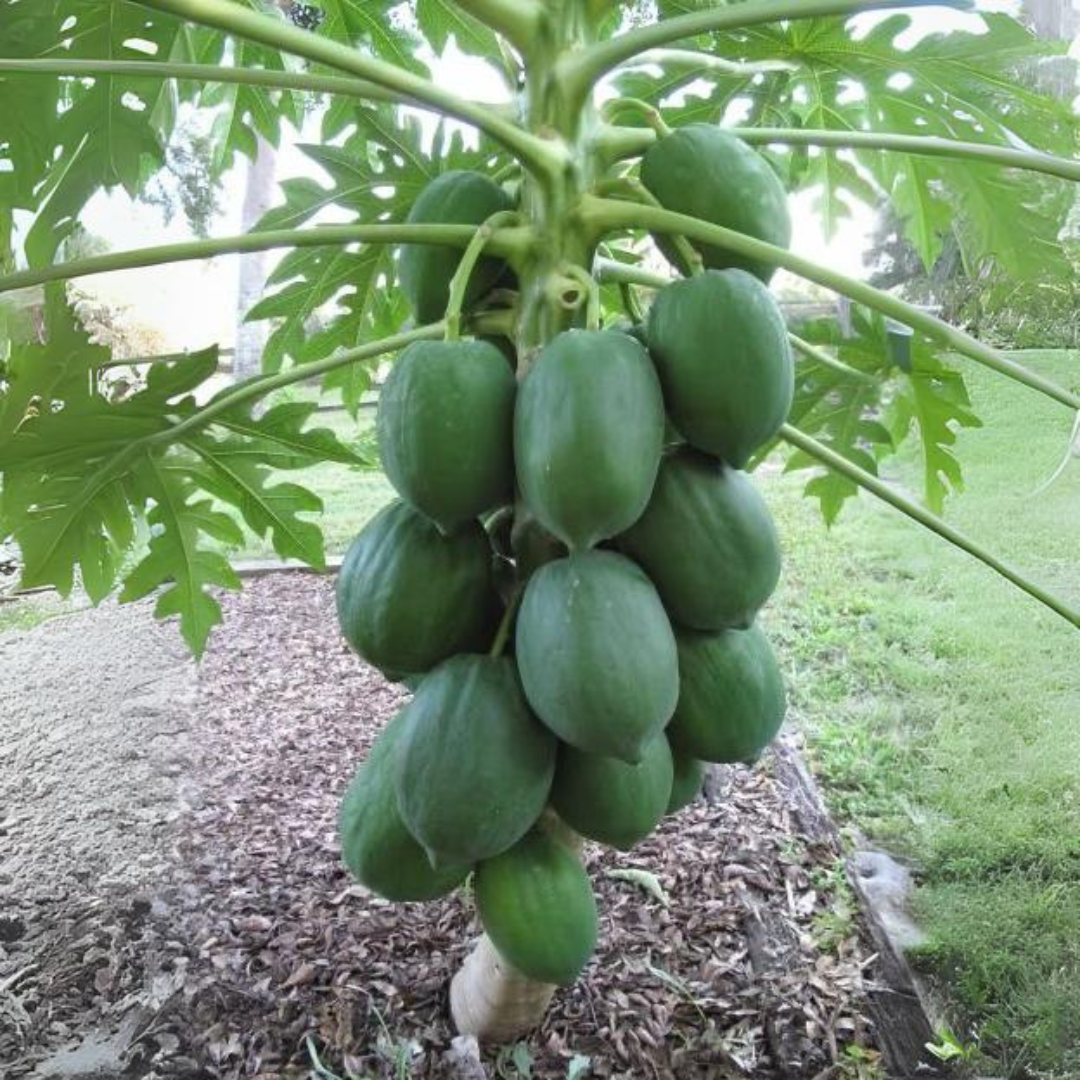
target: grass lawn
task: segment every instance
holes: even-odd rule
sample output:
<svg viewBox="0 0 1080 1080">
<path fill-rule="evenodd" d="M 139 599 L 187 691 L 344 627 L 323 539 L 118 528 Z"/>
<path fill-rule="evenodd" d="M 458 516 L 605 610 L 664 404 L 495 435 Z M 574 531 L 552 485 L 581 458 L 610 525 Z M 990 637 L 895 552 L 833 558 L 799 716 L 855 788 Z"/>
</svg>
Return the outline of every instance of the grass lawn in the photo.
<svg viewBox="0 0 1080 1080">
<path fill-rule="evenodd" d="M 863 500 L 826 533 L 812 505 L 797 497 L 801 481 L 789 476 L 771 483 L 771 500 L 788 548 L 786 577 L 767 619 L 784 646 L 795 708 L 810 737 L 814 761 L 839 816 L 913 860 L 919 871 L 918 915 L 932 939 L 916 960 L 947 982 L 967 1042 L 991 1059 L 998 1074 L 1021 1077 L 1027 1071 L 1080 1077 L 1080 634 L 965 556 L 873 501 Z M 1080 606 L 1080 459 L 1047 492 L 1031 494 L 1061 461 L 1073 421 L 1067 411 L 989 373 L 971 371 L 972 393 L 986 428 L 960 434 L 960 453 L 966 464 L 967 493 L 948 504 L 948 519 Z M 1062 353 L 1025 353 L 1024 362 L 1070 386 L 1080 385 L 1080 360 Z M 889 467 L 893 478 L 917 489 L 918 463 L 911 457 Z"/>
<path fill-rule="evenodd" d="M 918 916 L 931 938 L 916 961 L 946 983 L 961 1040 L 985 1056 L 985 1072 L 1080 1077 L 1080 634 L 965 555 L 868 497 L 849 507 L 836 527 L 826 532 L 814 505 L 801 497 L 801 477 L 774 477 L 766 486 L 787 547 L 786 577 L 765 618 L 783 648 L 795 716 L 808 732 L 813 759 L 838 817 L 913 861 L 919 873 Z M 1080 606 L 1080 460 L 1043 494 L 1032 492 L 1056 468 L 1068 443 L 1072 419 L 1065 409 L 968 363 L 973 397 L 986 427 L 959 434 L 969 492 L 949 502 L 947 518 Z M 366 519 L 393 495 L 382 475 L 326 466 L 306 480 L 324 499 L 328 551 L 340 553 Z M 1061 353 L 1025 353 L 1024 362 L 1074 388 L 1080 385 L 1080 359 Z M 911 455 L 887 465 L 889 478 L 918 491 L 920 463 Z M 319 417 L 349 440 L 360 430 L 343 412 Z"/>
</svg>

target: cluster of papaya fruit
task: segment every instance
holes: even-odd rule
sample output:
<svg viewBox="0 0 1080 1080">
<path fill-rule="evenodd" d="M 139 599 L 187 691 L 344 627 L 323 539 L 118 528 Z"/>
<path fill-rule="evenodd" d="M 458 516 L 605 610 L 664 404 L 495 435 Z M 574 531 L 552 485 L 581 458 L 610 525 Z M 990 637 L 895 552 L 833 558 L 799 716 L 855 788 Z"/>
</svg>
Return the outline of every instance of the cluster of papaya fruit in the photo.
<svg viewBox="0 0 1080 1080">
<path fill-rule="evenodd" d="M 595 946 L 598 919 L 590 881 L 563 830 L 627 850 L 697 795 L 707 762 L 752 762 L 776 734 L 784 713 L 784 691 L 776 657 L 754 617 L 779 580 L 780 554 L 772 517 L 743 467 L 775 435 L 790 408 L 794 373 L 783 319 L 766 287 L 773 268 L 740 262 L 721 249 L 698 247 L 702 271 L 661 290 L 643 327 L 565 330 L 539 350 L 519 384 L 502 350 L 482 339 L 416 343 L 401 353 L 382 391 L 377 431 L 385 470 L 401 498 L 372 520 L 351 545 L 339 575 L 336 601 L 342 630 L 356 652 L 393 678 L 408 681 L 415 695 L 382 733 L 347 791 L 340 817 L 343 857 L 359 881 L 391 900 L 424 900 L 450 891 L 472 873 L 482 924 L 505 960 L 532 979 L 564 984 L 576 978 Z M 762 158 L 717 129 L 693 125 L 660 139 L 642 161 L 642 180 L 661 204 L 776 242 L 788 242 L 784 190 Z M 509 204 L 503 190 L 479 174 L 456 172 L 441 176 L 416 200 L 411 219 L 480 223 Z M 420 320 L 441 318 L 458 258 L 451 249 L 406 247 L 400 256 L 400 282 Z M 471 277 L 472 302 L 491 290 L 506 268 L 485 257 Z M 692 204 L 704 174 L 713 188 L 707 201 Z M 686 250 L 660 245 L 678 266 Z"/>
</svg>

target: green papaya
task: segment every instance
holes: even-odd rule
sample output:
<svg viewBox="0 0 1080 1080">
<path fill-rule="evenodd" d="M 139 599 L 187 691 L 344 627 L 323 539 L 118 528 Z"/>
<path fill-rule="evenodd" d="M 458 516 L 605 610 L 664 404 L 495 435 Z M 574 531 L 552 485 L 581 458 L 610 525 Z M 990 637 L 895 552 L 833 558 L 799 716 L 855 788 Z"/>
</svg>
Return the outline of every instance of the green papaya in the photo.
<svg viewBox="0 0 1080 1080">
<path fill-rule="evenodd" d="M 629 764 L 615 758 L 586 753 L 567 745 L 560 747 L 551 797 L 552 805 L 562 820 L 580 835 L 627 851 L 651 833 L 665 814 L 671 794 L 673 781 L 672 755 L 666 736 L 660 731 L 643 746 L 641 761 L 637 764 Z"/>
<path fill-rule="evenodd" d="M 471 863 L 497 855 L 515 844 L 539 818 L 548 800 L 556 759 L 556 740 L 528 708 L 513 661 L 507 658 L 462 654 L 445 661 L 425 678 L 405 711 L 405 725 L 397 755 L 395 783 L 399 810 L 406 826 L 437 864 Z"/>
<path fill-rule="evenodd" d="M 675 130 L 652 145 L 643 157 L 639 174 L 644 185 L 664 208 L 731 229 L 785 249 L 791 241 L 791 221 L 784 186 L 764 158 L 740 139 L 710 124 L 690 124 Z M 742 268 L 769 282 L 776 268 L 766 261 L 741 256 L 721 246 L 693 242 L 707 269 Z M 669 236 L 657 236 L 658 246 L 672 264 L 685 274 L 688 270 Z"/>
<path fill-rule="evenodd" d="M 737 270 L 711 271 L 674 283 L 660 291 L 651 309 L 648 324 L 649 349 L 660 378 L 668 413 L 678 430 L 692 446 L 716 456 L 734 468 L 743 468 L 756 450 L 773 438 L 787 418 L 794 394 L 794 365 L 784 319 L 769 291 L 755 276 Z"/>
<path fill-rule="evenodd" d="M 652 583 L 634 563 L 617 553 L 597 550 L 572 555 L 546 564 L 533 575 L 526 588 L 516 627 L 516 649 L 525 694 L 538 717 L 565 742 L 578 749 L 635 763 L 641 760 L 646 743 L 668 723 L 678 696 L 677 654 L 672 627 Z"/>
<path fill-rule="evenodd" d="M 681 687 L 678 705 L 667 732 L 674 749 L 705 761 L 733 764 L 756 759 L 780 730 L 786 706 L 783 680 L 775 654 L 765 634 L 756 624 L 745 630 L 726 630 L 715 634 L 680 629 L 677 635 Z"/>
<path fill-rule="evenodd" d="M 519 487 L 525 502 L 540 524 L 574 550 L 585 549 L 626 529 L 644 511 L 659 465 L 664 429 L 663 403 L 659 381 L 645 349 L 637 340 L 618 332 L 571 330 L 558 335 L 537 355 L 520 387 L 515 412 L 514 443 Z"/>
<path fill-rule="evenodd" d="M 635 559 L 650 576 L 674 622 L 705 631 L 748 626 L 779 580 L 781 560 L 775 527 L 764 500 L 749 476 L 688 448 L 680 448 L 665 456 L 648 508 L 636 524 L 619 538 L 620 549 Z"/>
<path fill-rule="evenodd" d="M 705 776 L 705 766 L 702 761 L 671 747 L 673 766 L 673 780 L 671 792 L 665 813 L 670 815 L 685 807 L 695 799 L 702 790 Z"/>
<path fill-rule="evenodd" d="M 465 879 L 470 869 L 467 864 L 433 869 L 424 850 L 406 829 L 398 811 L 394 786 L 394 756 L 403 725 L 396 717 L 380 734 L 348 787 L 340 808 L 338 823 L 343 859 L 353 876 L 372 891 L 391 901 L 420 901 L 433 899 L 453 890 Z"/>
<path fill-rule="evenodd" d="M 589 879 L 581 863 L 565 846 L 540 830 L 533 830 L 507 852 L 478 864 L 474 881 L 474 893 L 482 925 L 499 953 L 516 970 L 534 980 L 563 986 L 573 983 L 587 963 L 595 947 L 598 931 L 597 907 Z"/>
<path fill-rule="evenodd" d="M 380 455 L 385 473 L 399 494 L 447 533 L 512 496 L 514 480 L 513 447 L 513 416 L 517 382 L 497 347 L 475 340 L 416 342 L 406 348 L 395 363 L 381 391 L 377 426 Z"/>
<path fill-rule="evenodd" d="M 493 587 L 490 546 L 482 526 L 474 521 L 451 536 L 444 536 L 431 521 L 402 502 L 393 502 L 369 522 L 349 547 L 336 580 L 337 613 L 342 633 L 356 652 L 370 663 L 399 677 L 428 671 L 445 658 L 463 650 L 488 647 L 494 635 L 499 613 Z"/>
<path fill-rule="evenodd" d="M 495 213 L 512 209 L 512 200 L 502 188 L 483 174 L 464 170 L 451 170 L 441 174 L 424 187 L 414 202 L 405 221 L 410 224 L 455 224 L 480 225 Z M 398 267 L 399 284 L 419 323 L 435 322 L 443 317 L 449 296 L 449 287 L 463 253 L 459 248 L 436 245 L 407 244 L 400 247 Z M 494 287 L 506 270 L 505 263 L 492 256 L 484 256 L 478 262 L 472 273 L 465 295 L 465 308 L 472 306 Z"/>
</svg>

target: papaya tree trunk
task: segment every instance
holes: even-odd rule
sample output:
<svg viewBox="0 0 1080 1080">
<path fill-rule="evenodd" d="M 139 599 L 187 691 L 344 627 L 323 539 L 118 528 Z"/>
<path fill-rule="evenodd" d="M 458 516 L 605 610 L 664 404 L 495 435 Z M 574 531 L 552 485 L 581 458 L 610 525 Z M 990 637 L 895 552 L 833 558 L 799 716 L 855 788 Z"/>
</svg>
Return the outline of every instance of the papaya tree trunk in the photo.
<svg viewBox="0 0 1080 1080">
<path fill-rule="evenodd" d="M 599 157 L 591 142 L 599 120 L 591 103 L 568 99 L 556 66 L 559 58 L 595 40 L 594 25 L 604 7 L 595 0 L 548 0 L 526 57 L 525 117 L 532 133 L 562 144 L 567 152 L 567 167 L 555 173 L 527 173 L 522 182 L 522 210 L 543 240 L 518 269 L 520 296 L 517 343 L 519 380 L 524 377 L 534 356 L 553 337 L 567 328 L 585 325 L 585 299 L 571 274 L 574 267 L 590 271 L 596 244 L 574 215 L 579 197 L 595 183 Z M 520 1037 L 541 1024 L 557 987 L 528 978 L 505 961 L 487 934 L 483 934 L 451 984 L 451 1013 L 459 1032 L 490 1042 L 508 1042 Z M 549 812 L 545 825 L 580 857 L 582 841 Z"/>
</svg>

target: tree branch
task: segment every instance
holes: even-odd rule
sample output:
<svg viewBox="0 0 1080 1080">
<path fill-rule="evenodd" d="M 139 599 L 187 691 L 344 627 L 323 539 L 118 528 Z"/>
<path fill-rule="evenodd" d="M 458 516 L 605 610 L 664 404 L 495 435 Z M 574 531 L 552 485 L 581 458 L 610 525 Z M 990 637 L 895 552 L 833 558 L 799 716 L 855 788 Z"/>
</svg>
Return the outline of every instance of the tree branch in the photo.
<svg viewBox="0 0 1080 1080">
<path fill-rule="evenodd" d="M 972 6 L 969 0 L 746 0 L 736 5 L 707 9 L 664 20 L 632 30 L 565 57 L 560 66 L 558 77 L 570 101 L 582 97 L 602 78 L 617 66 L 650 50 L 705 33 L 735 30 L 770 22 L 836 16 L 851 16 L 864 11 L 917 6 L 932 6 L 967 9 Z"/>
<path fill-rule="evenodd" d="M 399 94 L 405 99 L 476 127 L 510 150 L 533 170 L 550 175 L 561 170 L 565 162 L 565 154 L 553 143 L 533 135 L 486 106 L 459 97 L 431 81 L 364 54 L 346 45 L 289 25 L 226 0 L 137 0 L 142 6 L 161 11 L 296 55 L 375 83 Z"/>
<path fill-rule="evenodd" d="M 931 136 L 914 136 L 876 132 L 770 128 L 733 128 L 724 129 L 751 145 L 782 144 L 891 151 L 916 155 L 974 160 L 997 166 L 1041 173 L 1072 181 L 1080 181 L 1080 162 L 1043 153 L 990 144 L 961 141 Z M 656 140 L 655 132 L 646 128 L 612 126 L 602 129 L 595 140 L 607 159 L 612 162 L 639 155 L 648 149 Z"/>
<path fill-rule="evenodd" d="M 191 241 L 106 254 L 0 276 L 0 294 L 60 280 L 69 280 L 101 273 L 145 267 L 167 263 L 205 259 L 221 255 L 253 252 L 289 247 L 299 248 L 362 243 L 407 243 L 434 244 L 465 248 L 475 234 L 476 228 L 470 225 L 432 224 L 371 224 L 367 225 L 332 225 L 294 230 L 272 230 L 205 240 Z M 522 252 L 531 241 L 525 228 L 500 230 L 494 234 L 489 244 L 491 253 L 506 256 Z"/>
<path fill-rule="evenodd" d="M 883 313 L 973 360 L 1053 399 L 1073 410 L 1080 410 L 1080 397 L 1007 357 L 940 319 L 885 292 L 781 248 L 693 217 L 634 203 L 584 196 L 579 203 L 579 216 L 586 228 L 598 234 L 613 230 L 644 229 L 665 234 L 682 235 L 700 242 L 717 245 L 744 256 L 772 263 Z"/>
<path fill-rule="evenodd" d="M 857 466 L 830 448 L 790 425 L 785 424 L 779 435 L 787 442 L 890 505 L 989 567 L 1007 580 L 1068 621 L 1075 627 L 1080 628 L 1080 612 L 1027 578 L 1018 570 L 994 555 L 981 545 L 917 503 L 896 492 L 877 477 Z"/>
</svg>

